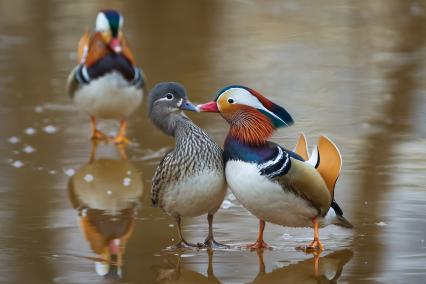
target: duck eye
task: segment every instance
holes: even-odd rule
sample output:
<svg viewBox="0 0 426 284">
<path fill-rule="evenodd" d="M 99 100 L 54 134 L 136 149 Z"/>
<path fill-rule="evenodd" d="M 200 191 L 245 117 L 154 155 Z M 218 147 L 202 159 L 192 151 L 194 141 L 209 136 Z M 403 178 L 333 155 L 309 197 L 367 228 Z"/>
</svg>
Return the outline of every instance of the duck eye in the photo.
<svg viewBox="0 0 426 284">
<path fill-rule="evenodd" d="M 228 101 L 228 103 L 233 104 L 234 102 L 235 101 L 231 98 L 229 98 Z"/>
<path fill-rule="evenodd" d="M 173 99 L 173 95 L 169 93 L 169 95 L 168 93 L 166 97 L 168 100 L 172 100 Z"/>
</svg>

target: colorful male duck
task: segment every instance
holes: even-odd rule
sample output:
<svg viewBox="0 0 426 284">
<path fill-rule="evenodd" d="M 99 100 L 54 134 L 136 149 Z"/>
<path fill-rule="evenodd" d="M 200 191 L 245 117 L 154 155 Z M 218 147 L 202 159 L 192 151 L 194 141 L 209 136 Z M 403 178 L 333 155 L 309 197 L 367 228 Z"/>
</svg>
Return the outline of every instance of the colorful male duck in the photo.
<svg viewBox="0 0 426 284">
<path fill-rule="evenodd" d="M 118 134 L 114 139 L 114 143 L 128 143 L 126 136 L 127 119 L 137 108 L 141 104 L 143 95 L 142 89 L 144 82 L 141 70 L 135 66 L 135 60 L 122 31 L 123 17 L 116 10 L 101 10 L 97 15 L 95 31 L 91 36 L 86 32 L 81 39 L 78 46 L 78 64 L 72 71 L 68 78 L 67 89 L 75 104 L 90 115 L 92 128 L 92 139 L 104 140 L 108 137 L 96 128 L 96 118 L 115 119 L 120 119 L 120 129 Z"/>
<path fill-rule="evenodd" d="M 296 148 L 305 158 L 296 153 L 267 140 L 277 128 L 289 126 L 294 122 L 289 113 L 254 90 L 243 86 L 230 86 L 221 90 L 214 101 L 197 106 L 200 111 L 211 112 L 219 112 L 230 125 L 230 129 L 224 145 L 225 169 L 226 179 L 232 191 L 238 200 L 254 215 L 260 219 L 260 225 L 258 239 L 250 248 L 265 248 L 269 246 L 263 241 L 263 232 L 266 221 L 276 224 L 293 227 L 302 227 L 313 226 L 315 231 L 314 240 L 307 246 L 305 250 L 323 250 L 323 246 L 319 239 L 318 230 L 319 225 L 326 225 L 332 222 L 345 227 L 353 227 L 343 216 L 343 212 L 334 199 L 334 187 L 340 172 L 341 162 L 341 156 L 334 143 L 324 136 L 320 138 L 315 157 L 307 162 L 306 141 L 303 136 Z M 331 206 L 335 214 L 333 219 L 325 218 Z"/>
<path fill-rule="evenodd" d="M 152 202 L 154 206 L 159 206 L 167 213 L 176 219 L 180 241 L 175 248 L 182 248 L 192 246 L 225 247 L 214 240 L 212 227 L 213 217 L 223 201 L 226 191 L 226 183 L 224 174 L 223 151 L 208 135 L 191 121 L 181 110 L 196 111 L 196 107 L 189 102 L 185 88 L 179 83 L 160 83 L 154 87 L 149 96 L 149 115 L 154 124 L 167 135 L 174 136 L 176 142 L 175 149 L 166 154 L 158 166 L 152 180 Z M 208 235 L 204 243 L 196 245 L 188 243 L 182 236 L 181 229 L 181 217 L 193 217 L 207 214 L 209 229 Z"/>
</svg>

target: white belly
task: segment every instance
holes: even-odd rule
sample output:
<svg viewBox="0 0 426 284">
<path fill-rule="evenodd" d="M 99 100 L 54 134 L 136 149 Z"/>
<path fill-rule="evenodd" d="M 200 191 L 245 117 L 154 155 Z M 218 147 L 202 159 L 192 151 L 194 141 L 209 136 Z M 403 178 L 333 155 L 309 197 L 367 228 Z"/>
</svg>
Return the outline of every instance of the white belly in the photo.
<svg viewBox="0 0 426 284">
<path fill-rule="evenodd" d="M 115 119 L 125 118 L 129 116 L 138 108 L 142 101 L 143 94 L 142 90 L 133 86 L 129 86 L 128 82 L 120 75 L 114 72 L 92 81 L 87 85 L 82 86 L 75 94 L 74 99 L 75 104 L 81 109 L 98 118 Z"/>
<path fill-rule="evenodd" d="M 215 213 L 218 209 L 223 201 L 226 193 L 226 183 L 223 174 L 209 172 L 205 172 L 197 176 L 192 177 L 184 181 L 179 182 L 175 185 L 165 189 L 163 197 L 163 208 L 168 214 L 173 215 L 178 214 L 183 217 L 193 217 L 202 215 L 208 213 Z"/>
<path fill-rule="evenodd" d="M 230 188 L 235 196 L 244 207 L 254 215 L 260 219 L 279 225 L 294 227 L 306 227 L 311 226 L 311 219 L 317 215 L 317 211 L 310 206 L 308 202 L 292 193 L 284 190 L 279 184 L 268 179 L 260 174 L 255 164 L 238 161 L 228 161 L 226 165 L 226 178 Z"/>
</svg>

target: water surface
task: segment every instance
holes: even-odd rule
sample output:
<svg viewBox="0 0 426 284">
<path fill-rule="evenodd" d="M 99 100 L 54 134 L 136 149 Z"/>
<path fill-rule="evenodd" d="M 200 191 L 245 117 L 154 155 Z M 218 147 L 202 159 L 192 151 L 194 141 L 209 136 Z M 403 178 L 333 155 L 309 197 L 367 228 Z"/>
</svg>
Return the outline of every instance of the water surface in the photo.
<svg viewBox="0 0 426 284">
<path fill-rule="evenodd" d="M 100 1 L 17 0 L 0 2 L 0 231 L 0 283 L 101 283 L 113 281 L 127 283 L 301 283 L 309 282 L 423 283 L 426 276 L 425 168 L 426 128 L 426 61 L 426 6 L 424 1 L 336 1 L 194 1 Z M 250 86 L 288 109 L 297 122 L 294 126 L 277 132 L 274 141 L 291 148 L 302 130 L 307 136 L 311 146 L 321 133 L 330 136 L 340 147 L 344 160 L 343 171 L 336 189 L 336 198 L 355 227 L 351 232 L 331 225 L 319 232 L 327 249 L 320 255 L 318 273 L 314 273 L 314 256 L 295 251 L 294 247 L 309 242 L 314 234 L 310 229 L 296 229 L 267 225 L 265 238 L 275 248 L 262 253 L 238 249 L 210 253 L 203 251 L 168 252 L 163 250 L 174 242 L 177 236 L 173 220 L 158 209 L 150 207 L 150 180 L 157 164 L 166 151 L 173 146 L 173 140 L 156 130 L 147 119 L 146 102 L 130 119 L 129 135 L 135 144 L 127 149 L 128 161 L 122 161 L 117 149 L 110 145 L 100 145 L 90 165 L 92 146 L 88 139 L 89 118 L 74 108 L 64 89 L 66 77 L 75 64 L 76 45 L 85 28 L 93 26 L 97 10 L 105 7 L 118 8 L 125 16 L 125 29 L 138 62 L 147 74 L 149 87 L 160 81 L 179 81 L 186 86 L 194 103 L 209 101 L 220 87 L 236 83 Z M 218 240 L 237 246 L 254 241 L 258 222 L 229 195 L 223 207 L 216 216 L 215 231 Z M 227 132 L 227 125 L 219 116 L 212 114 L 189 114 L 192 118 L 221 144 Z M 205 216 L 184 221 L 184 234 L 192 241 L 201 241 L 208 231 Z M 103 122 L 101 127 L 108 132 L 116 129 L 114 123 Z M 117 243 L 107 244 L 110 239 L 118 239 Z"/>
</svg>

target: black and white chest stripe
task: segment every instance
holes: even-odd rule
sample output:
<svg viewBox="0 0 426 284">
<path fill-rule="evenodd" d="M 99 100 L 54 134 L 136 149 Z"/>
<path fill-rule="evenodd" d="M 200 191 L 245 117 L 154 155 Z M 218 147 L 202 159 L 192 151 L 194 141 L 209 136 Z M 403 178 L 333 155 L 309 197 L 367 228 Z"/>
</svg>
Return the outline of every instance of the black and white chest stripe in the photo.
<svg viewBox="0 0 426 284">
<path fill-rule="evenodd" d="M 85 85 L 90 83 L 92 79 L 98 79 L 96 78 L 91 78 L 88 71 L 86 66 L 82 64 L 78 67 L 78 68 L 75 74 L 75 78 L 81 85 Z M 128 83 L 132 86 L 135 86 L 136 88 L 143 87 L 144 85 L 144 79 L 142 75 L 142 73 L 140 69 L 136 67 L 133 67 L 134 74 L 134 78 Z"/>
<path fill-rule="evenodd" d="M 291 166 L 291 162 L 289 154 L 282 149 L 281 147 L 277 147 L 277 151 L 275 155 L 268 160 L 262 163 L 258 164 L 257 165 L 258 168 L 261 174 L 266 176 L 269 178 L 273 178 L 279 176 L 285 175 L 289 170 Z"/>
</svg>

